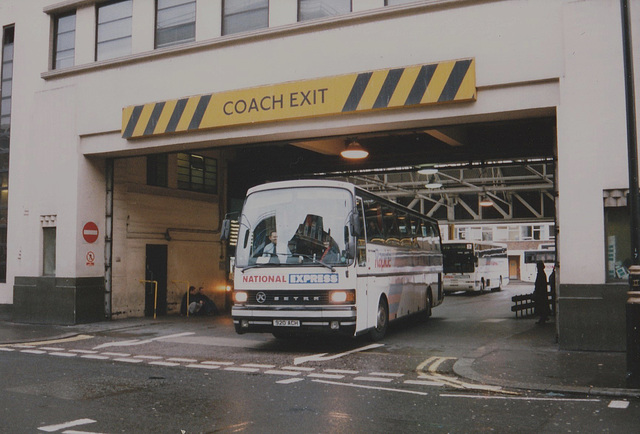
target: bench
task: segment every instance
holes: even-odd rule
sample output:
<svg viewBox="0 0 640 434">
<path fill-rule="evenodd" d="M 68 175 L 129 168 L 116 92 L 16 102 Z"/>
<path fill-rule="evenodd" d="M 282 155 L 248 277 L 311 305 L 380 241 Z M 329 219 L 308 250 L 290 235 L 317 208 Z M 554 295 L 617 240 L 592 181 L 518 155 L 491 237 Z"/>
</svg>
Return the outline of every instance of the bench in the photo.
<svg viewBox="0 0 640 434">
<path fill-rule="evenodd" d="M 515 312 L 516 318 L 520 317 L 524 317 L 533 316 L 535 313 L 535 303 L 533 299 L 533 294 L 532 293 L 528 294 L 517 295 L 512 297 L 512 301 L 514 304 L 511 308 L 511 312 Z M 548 295 L 550 307 L 550 313 L 553 315 L 555 311 L 554 301 L 551 292 L 548 292 Z"/>
</svg>

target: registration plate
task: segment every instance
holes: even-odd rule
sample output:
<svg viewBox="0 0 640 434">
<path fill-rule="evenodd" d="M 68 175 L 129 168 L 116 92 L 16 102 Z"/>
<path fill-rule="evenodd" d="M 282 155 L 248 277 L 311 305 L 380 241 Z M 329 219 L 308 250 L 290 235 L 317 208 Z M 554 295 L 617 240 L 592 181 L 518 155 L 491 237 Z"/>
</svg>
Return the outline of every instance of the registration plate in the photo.
<svg viewBox="0 0 640 434">
<path fill-rule="evenodd" d="M 273 320 L 273 325 L 277 327 L 300 327 L 300 321 L 298 320 L 284 320 L 277 319 Z"/>
</svg>

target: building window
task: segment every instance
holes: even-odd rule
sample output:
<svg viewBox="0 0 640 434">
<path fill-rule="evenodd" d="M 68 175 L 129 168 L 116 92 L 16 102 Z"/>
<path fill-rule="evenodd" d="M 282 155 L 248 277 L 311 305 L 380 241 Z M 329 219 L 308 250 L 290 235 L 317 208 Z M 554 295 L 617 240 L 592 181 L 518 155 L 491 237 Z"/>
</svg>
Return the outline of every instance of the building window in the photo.
<svg viewBox="0 0 640 434">
<path fill-rule="evenodd" d="M 160 48 L 177 44 L 195 41 L 196 1 L 192 0 L 157 0 L 156 29 L 156 48 Z"/>
<path fill-rule="evenodd" d="M 225 0 L 223 4 L 223 14 L 222 31 L 223 35 L 249 31 L 258 29 L 267 28 L 269 24 L 269 0 Z"/>
<path fill-rule="evenodd" d="M 8 188 L 9 164 L 12 88 L 14 44 L 14 26 L 8 26 L 3 29 L 2 38 L 2 52 L 0 72 L 1 81 L 0 84 L 0 126 L 0 282 L 6 283 L 7 257 L 7 233 L 8 211 Z"/>
<path fill-rule="evenodd" d="M 508 239 L 510 241 L 519 241 L 521 238 L 520 228 L 521 227 L 512 225 L 513 226 L 509 226 L 508 231 L 509 232 Z"/>
<path fill-rule="evenodd" d="M 620 281 L 628 281 L 629 276 L 628 269 L 633 263 L 631 244 L 631 225 L 630 208 L 627 202 L 628 190 L 618 189 L 604 191 L 604 231 L 606 246 L 606 280 L 609 282 Z"/>
<path fill-rule="evenodd" d="M 10 125 L 11 115 L 12 84 L 13 72 L 14 29 L 14 26 L 4 28 L 2 42 L 2 55 L 0 91 L 0 149 L 8 148 L 8 142 L 9 138 L 8 134 Z"/>
<path fill-rule="evenodd" d="M 168 158 L 167 154 L 156 154 L 147 156 L 147 185 L 164 187 L 168 187 Z"/>
<path fill-rule="evenodd" d="M 482 230 L 481 228 L 482 233 L 481 237 L 482 241 L 493 241 L 493 228 L 491 227 L 482 227 Z"/>
<path fill-rule="evenodd" d="M 217 193 L 217 160 L 215 159 L 193 154 L 179 153 L 177 156 L 177 166 L 178 172 L 177 177 L 179 189 L 210 193 Z"/>
<path fill-rule="evenodd" d="M 57 69 L 74 66 L 75 48 L 75 37 L 76 17 L 75 11 L 71 14 L 56 17 L 54 20 L 54 45 L 53 68 Z"/>
<path fill-rule="evenodd" d="M 56 268 L 56 257 L 55 253 L 56 249 L 56 227 L 43 227 L 43 276 L 55 276 Z"/>
<path fill-rule="evenodd" d="M 97 8 L 97 37 L 96 60 L 104 60 L 127 55 L 131 53 L 132 17 L 132 0 L 123 0 L 101 6 Z"/>
<path fill-rule="evenodd" d="M 303 21 L 350 13 L 352 9 L 351 0 L 298 0 L 298 21 Z"/>
</svg>

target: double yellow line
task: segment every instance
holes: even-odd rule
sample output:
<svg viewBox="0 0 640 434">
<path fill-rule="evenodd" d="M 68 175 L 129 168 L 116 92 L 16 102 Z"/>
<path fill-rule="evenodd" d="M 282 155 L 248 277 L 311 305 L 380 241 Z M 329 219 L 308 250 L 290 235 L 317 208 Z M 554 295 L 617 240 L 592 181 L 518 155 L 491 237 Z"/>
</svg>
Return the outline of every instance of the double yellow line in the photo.
<svg viewBox="0 0 640 434">
<path fill-rule="evenodd" d="M 457 389 L 466 390 L 475 390 L 491 392 L 498 392 L 508 394 L 512 394 L 514 393 L 505 391 L 499 386 L 495 386 L 479 384 L 474 384 L 466 382 L 454 376 L 441 373 L 438 372 L 438 368 L 445 362 L 451 360 L 457 360 L 457 357 L 436 357 L 435 356 L 427 359 L 420 364 L 416 369 L 419 379 L 437 383 Z"/>
</svg>

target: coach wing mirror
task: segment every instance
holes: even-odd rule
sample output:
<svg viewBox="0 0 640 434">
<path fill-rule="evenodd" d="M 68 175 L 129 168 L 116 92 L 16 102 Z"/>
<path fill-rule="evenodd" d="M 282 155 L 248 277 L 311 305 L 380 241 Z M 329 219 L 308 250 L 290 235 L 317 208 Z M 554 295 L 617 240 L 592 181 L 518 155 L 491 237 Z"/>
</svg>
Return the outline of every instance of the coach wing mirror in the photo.
<svg viewBox="0 0 640 434">
<path fill-rule="evenodd" d="M 220 234 L 220 239 L 221 241 L 225 241 L 229 239 L 230 235 L 230 231 L 231 223 L 230 219 L 224 219 L 222 223 Z"/>
<path fill-rule="evenodd" d="M 356 242 L 353 238 L 349 236 L 349 229 L 346 225 L 344 228 L 344 234 L 345 248 L 344 255 L 349 259 L 355 258 L 356 254 Z"/>
<path fill-rule="evenodd" d="M 360 224 L 360 221 L 357 210 L 355 207 L 350 215 L 350 230 L 352 235 L 356 237 L 360 237 L 362 234 L 362 228 Z"/>
</svg>

